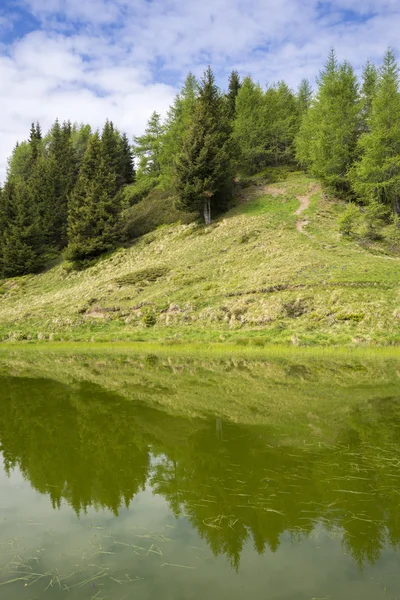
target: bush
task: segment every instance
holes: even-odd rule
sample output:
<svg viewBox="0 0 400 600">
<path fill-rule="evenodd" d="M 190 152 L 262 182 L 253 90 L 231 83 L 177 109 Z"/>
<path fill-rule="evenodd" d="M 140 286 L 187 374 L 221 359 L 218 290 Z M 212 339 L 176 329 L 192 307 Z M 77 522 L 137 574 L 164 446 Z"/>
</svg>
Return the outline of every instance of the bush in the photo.
<svg viewBox="0 0 400 600">
<path fill-rule="evenodd" d="M 142 320 L 146 327 L 151 327 L 155 325 L 157 321 L 157 319 L 156 315 L 153 310 L 147 309 L 142 318 Z"/>
<path fill-rule="evenodd" d="M 125 186 L 120 192 L 121 196 L 121 206 L 124 208 L 128 208 L 138 203 L 146 197 L 152 190 L 156 186 L 158 182 L 156 178 L 146 177 L 141 177 L 138 181 L 133 184 Z"/>
<path fill-rule="evenodd" d="M 384 236 L 387 242 L 393 250 L 400 250 L 400 219 L 399 215 L 392 215 L 392 223 L 385 229 Z"/>
<path fill-rule="evenodd" d="M 146 281 L 153 282 L 165 275 L 170 269 L 162 265 L 157 267 L 152 267 L 143 269 L 123 276 L 114 281 L 120 286 L 129 285 L 134 285 L 138 283 Z"/>
<path fill-rule="evenodd" d="M 196 215 L 192 213 L 185 213 L 174 208 L 172 199 L 168 193 L 159 189 L 153 189 L 147 197 L 138 203 L 123 211 L 122 216 L 122 224 L 124 239 L 131 240 L 153 231 L 159 226 L 178 222 L 189 223 L 196 219 Z"/>
<path fill-rule="evenodd" d="M 390 217 L 390 212 L 387 206 L 377 201 L 372 201 L 367 206 L 364 214 L 362 226 L 362 236 L 370 240 L 379 240 L 382 236 L 381 230 Z"/>
<path fill-rule="evenodd" d="M 349 203 L 345 210 L 338 220 L 339 225 L 339 229 L 342 234 L 349 236 L 354 234 L 356 228 L 359 223 L 360 219 L 360 211 L 358 207 L 353 203 Z"/>
</svg>

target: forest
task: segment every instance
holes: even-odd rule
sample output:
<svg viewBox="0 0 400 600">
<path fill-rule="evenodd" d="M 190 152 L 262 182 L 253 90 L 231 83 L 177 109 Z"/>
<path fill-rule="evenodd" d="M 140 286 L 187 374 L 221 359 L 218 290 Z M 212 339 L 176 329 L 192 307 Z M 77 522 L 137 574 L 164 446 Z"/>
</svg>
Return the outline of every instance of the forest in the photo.
<svg viewBox="0 0 400 600">
<path fill-rule="evenodd" d="M 75 269 L 82 269 L 97 257 L 135 239 L 162 224 L 202 218 L 206 225 L 230 206 L 237 181 L 272 168 L 303 169 L 320 181 L 327 194 L 347 203 L 339 220 L 342 235 L 350 235 L 362 212 L 366 236 L 379 236 L 379 226 L 383 224 L 396 245 L 400 243 L 400 105 L 399 72 L 394 51 L 388 49 L 379 67 L 367 60 L 360 79 L 351 64 L 339 61 L 333 49 L 316 80 L 316 89 L 305 79 L 295 92 L 283 81 L 263 87 L 249 76 L 241 78 L 236 70 L 232 71 L 226 93 L 217 87 L 212 69 L 208 67 L 200 81 L 190 73 L 164 119 L 156 111 L 151 115 L 144 134 L 131 140 L 110 121 L 106 121 L 101 131 L 93 131 L 90 125 L 56 121 L 47 134 L 43 133 L 39 123 L 32 124 L 28 140 L 16 144 L 8 163 L 7 178 L 0 190 L 0 277 L 6 278 L 38 272 L 61 256 Z"/>
</svg>

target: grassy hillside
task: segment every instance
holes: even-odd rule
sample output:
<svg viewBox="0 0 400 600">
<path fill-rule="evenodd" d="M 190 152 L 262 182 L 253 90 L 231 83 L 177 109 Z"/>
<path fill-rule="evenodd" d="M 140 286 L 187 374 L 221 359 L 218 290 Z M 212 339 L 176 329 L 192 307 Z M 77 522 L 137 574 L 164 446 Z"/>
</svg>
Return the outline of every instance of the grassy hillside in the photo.
<svg viewBox="0 0 400 600">
<path fill-rule="evenodd" d="M 143 237 L 129 249 L 121 249 L 85 271 L 73 272 L 61 263 L 43 274 L 0 281 L 0 340 L 38 339 L 103 341 L 108 340 L 233 341 L 237 343 L 344 344 L 351 345 L 400 343 L 400 258 L 389 254 L 379 247 L 365 247 L 340 235 L 337 220 L 344 206 L 326 198 L 315 182 L 302 173 L 292 173 L 284 180 L 272 185 L 262 181 L 239 189 L 236 207 L 207 228 L 197 224 L 165 226 Z"/>
</svg>

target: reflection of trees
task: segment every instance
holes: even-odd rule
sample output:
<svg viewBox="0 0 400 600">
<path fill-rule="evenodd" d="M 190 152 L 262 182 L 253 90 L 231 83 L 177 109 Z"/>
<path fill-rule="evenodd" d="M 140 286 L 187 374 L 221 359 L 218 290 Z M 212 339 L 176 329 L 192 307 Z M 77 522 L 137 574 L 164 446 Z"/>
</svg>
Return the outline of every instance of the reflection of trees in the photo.
<svg viewBox="0 0 400 600">
<path fill-rule="evenodd" d="M 49 380 L 10 379 L 2 379 L 2 400 L 0 416 L 0 441 L 7 471 L 17 465 L 38 491 L 49 495 L 55 508 L 64 498 L 78 513 L 93 504 L 109 509 L 116 513 L 121 505 L 128 505 L 138 491 L 144 488 L 148 473 L 149 463 L 148 449 L 140 431 L 136 429 L 127 403 L 91 385 L 86 384 L 73 389 Z"/>
<path fill-rule="evenodd" d="M 281 536 L 287 531 L 295 540 L 309 534 L 321 522 L 332 537 L 341 536 L 345 548 L 360 565 L 377 560 L 385 544 L 397 546 L 400 540 L 400 487 L 398 439 L 400 428 L 396 398 L 363 403 L 362 408 L 352 411 L 342 425 L 335 446 L 331 448 L 322 445 L 280 446 L 273 443 L 273 430 L 263 427 L 226 423 L 221 421 L 177 418 L 123 399 L 91 384 L 68 386 L 48 380 L 2 378 L 2 400 L 0 416 L 0 441 L 7 470 L 17 465 L 36 489 L 49 495 L 55 508 L 65 499 L 78 513 L 92 505 L 111 509 L 116 515 L 119 508 L 130 503 L 149 478 L 154 491 L 164 497 L 176 515 L 186 514 L 215 554 L 225 554 L 237 569 L 244 546 L 250 539 L 260 555 L 267 547 L 274 551 L 279 547 Z M 151 467 L 151 454 L 156 458 Z"/>
</svg>

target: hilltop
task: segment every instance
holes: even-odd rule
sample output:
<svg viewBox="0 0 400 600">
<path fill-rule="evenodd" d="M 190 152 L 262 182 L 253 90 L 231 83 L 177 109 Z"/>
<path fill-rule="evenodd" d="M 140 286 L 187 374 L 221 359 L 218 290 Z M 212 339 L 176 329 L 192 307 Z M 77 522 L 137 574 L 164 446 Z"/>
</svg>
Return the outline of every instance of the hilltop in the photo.
<svg viewBox="0 0 400 600">
<path fill-rule="evenodd" d="M 289 173 L 285 179 L 272 184 L 260 177 L 237 186 L 235 206 L 207 227 L 196 223 L 166 225 L 140 238 L 130 248 L 121 248 L 82 271 L 69 270 L 67 263 L 59 263 L 40 274 L 2 280 L 0 284 L 0 336 L 2 340 L 170 341 L 235 341 L 240 344 L 288 343 L 298 345 L 336 344 L 347 345 L 399 344 L 400 340 L 400 258 L 377 244 L 364 245 L 339 233 L 338 218 L 346 206 L 325 196 L 316 181 L 302 173 Z"/>
</svg>

